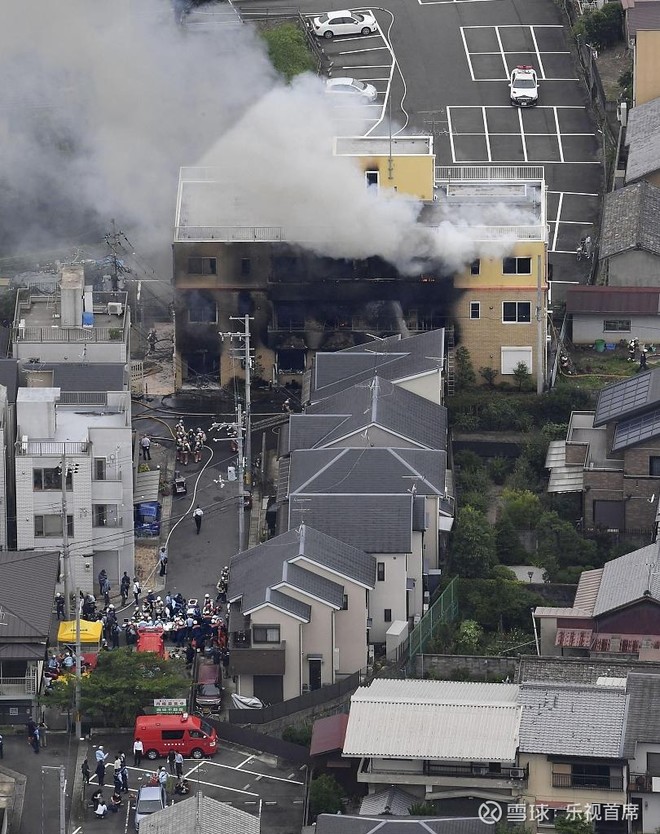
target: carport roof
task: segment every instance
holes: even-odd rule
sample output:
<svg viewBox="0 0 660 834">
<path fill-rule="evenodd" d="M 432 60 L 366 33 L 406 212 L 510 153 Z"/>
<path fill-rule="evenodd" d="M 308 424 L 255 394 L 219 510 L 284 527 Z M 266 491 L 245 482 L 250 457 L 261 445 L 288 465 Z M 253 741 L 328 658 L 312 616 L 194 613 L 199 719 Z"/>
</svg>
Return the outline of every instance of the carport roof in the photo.
<svg viewBox="0 0 660 834">
<path fill-rule="evenodd" d="M 635 182 L 660 168 L 660 98 L 656 98 L 650 101 L 632 108 L 629 114 L 625 140 L 629 150 L 626 171 L 626 183 Z"/>
<path fill-rule="evenodd" d="M 639 182 L 609 193 L 605 195 L 599 254 L 601 259 L 634 249 L 644 250 L 656 255 L 660 255 L 660 227 L 657 222 L 657 218 L 660 213 L 660 189 L 647 182 Z M 654 168 L 660 168 L 659 159 Z M 633 155 L 631 150 L 629 160 Z"/>
<path fill-rule="evenodd" d="M 199 792 L 194 796 L 170 806 L 141 820 L 140 825 L 140 834 L 216 834 L 221 830 L 225 834 L 260 834 L 260 821 L 258 817 L 206 796 Z"/>
</svg>

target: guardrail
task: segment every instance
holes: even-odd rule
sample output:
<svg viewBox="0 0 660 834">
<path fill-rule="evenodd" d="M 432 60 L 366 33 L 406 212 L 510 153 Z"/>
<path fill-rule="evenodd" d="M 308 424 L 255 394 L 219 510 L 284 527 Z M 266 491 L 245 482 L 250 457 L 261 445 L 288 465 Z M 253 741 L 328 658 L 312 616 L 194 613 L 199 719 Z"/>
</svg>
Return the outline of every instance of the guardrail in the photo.
<svg viewBox="0 0 660 834">
<path fill-rule="evenodd" d="M 544 180 L 544 166 L 502 166 L 480 165 L 478 166 L 437 166 L 435 170 L 436 181 L 453 181 L 510 180 L 521 181 Z"/>
</svg>

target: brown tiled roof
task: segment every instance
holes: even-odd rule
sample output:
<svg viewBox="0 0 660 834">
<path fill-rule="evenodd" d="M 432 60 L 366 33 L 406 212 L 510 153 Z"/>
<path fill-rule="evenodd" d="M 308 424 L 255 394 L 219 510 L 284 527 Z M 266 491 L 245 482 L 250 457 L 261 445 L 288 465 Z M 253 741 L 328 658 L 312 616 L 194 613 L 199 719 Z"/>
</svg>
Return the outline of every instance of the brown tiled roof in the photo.
<svg viewBox="0 0 660 834">
<path fill-rule="evenodd" d="M 566 307 L 567 313 L 620 314 L 655 315 L 660 312 L 660 289 L 648 287 L 618 287 L 580 286 L 567 289 Z"/>
</svg>

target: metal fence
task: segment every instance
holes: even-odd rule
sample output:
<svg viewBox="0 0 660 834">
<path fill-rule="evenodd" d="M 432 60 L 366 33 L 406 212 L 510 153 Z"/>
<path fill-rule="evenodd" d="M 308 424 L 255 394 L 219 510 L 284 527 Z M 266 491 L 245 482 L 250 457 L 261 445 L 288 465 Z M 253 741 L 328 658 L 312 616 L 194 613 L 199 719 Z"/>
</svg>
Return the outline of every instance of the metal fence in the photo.
<svg viewBox="0 0 660 834">
<path fill-rule="evenodd" d="M 407 655 L 407 666 L 409 670 L 414 663 L 417 656 L 425 653 L 430 641 L 436 637 L 439 626 L 453 621 L 458 613 L 457 577 L 455 577 L 429 608 L 427 612 L 421 619 L 410 634 L 407 641 L 400 647 Z"/>
</svg>

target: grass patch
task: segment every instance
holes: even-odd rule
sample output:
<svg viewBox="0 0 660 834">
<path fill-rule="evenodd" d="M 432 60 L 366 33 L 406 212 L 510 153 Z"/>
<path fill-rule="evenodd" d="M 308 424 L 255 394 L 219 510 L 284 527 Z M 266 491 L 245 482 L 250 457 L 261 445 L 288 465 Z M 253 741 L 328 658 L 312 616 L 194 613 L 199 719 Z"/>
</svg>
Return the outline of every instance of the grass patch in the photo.
<svg viewBox="0 0 660 834">
<path fill-rule="evenodd" d="M 261 35 L 266 42 L 270 60 L 275 69 L 289 82 L 297 75 L 306 72 L 314 72 L 316 67 L 315 60 L 309 48 L 304 34 L 297 24 L 289 22 L 283 22 L 261 30 Z"/>
<path fill-rule="evenodd" d="M 639 359 L 633 362 L 629 361 L 628 349 L 619 346 L 614 350 L 600 353 L 591 348 L 575 348 L 569 353 L 573 364 L 573 374 L 558 374 L 558 385 L 566 385 L 592 389 L 599 389 L 609 384 L 634 375 L 639 371 Z M 649 368 L 654 364 L 654 355 L 649 353 Z"/>
</svg>

